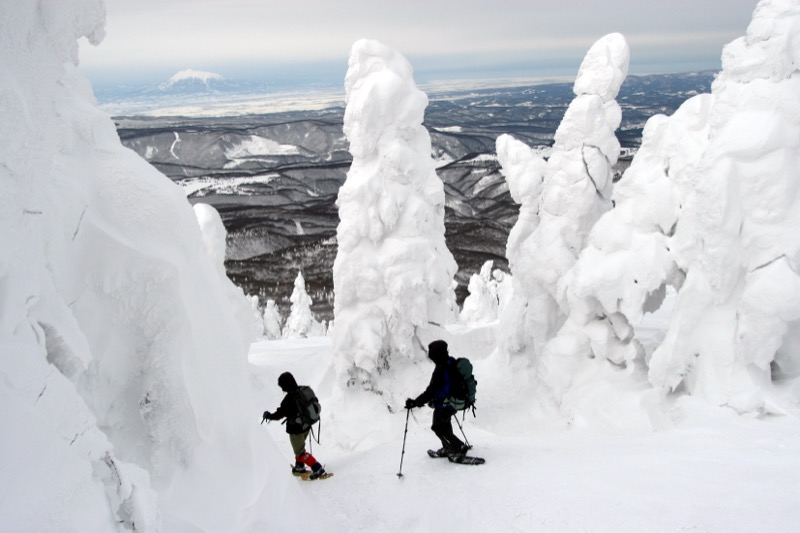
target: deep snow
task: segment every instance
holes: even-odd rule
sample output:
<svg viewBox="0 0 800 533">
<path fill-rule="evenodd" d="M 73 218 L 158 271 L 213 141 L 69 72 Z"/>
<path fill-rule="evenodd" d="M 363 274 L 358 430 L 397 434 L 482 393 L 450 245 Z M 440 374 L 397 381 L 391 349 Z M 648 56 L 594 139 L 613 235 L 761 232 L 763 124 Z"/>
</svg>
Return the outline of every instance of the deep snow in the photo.
<svg viewBox="0 0 800 533">
<path fill-rule="evenodd" d="M 261 410 L 276 407 L 282 396 L 276 377 L 286 369 L 316 390 L 323 404 L 320 443 L 312 443 L 312 452 L 335 476 L 325 481 L 303 482 L 288 473 L 293 454 L 283 427 L 275 423 L 263 427 L 265 447 L 275 446 L 286 462 L 273 470 L 269 482 L 274 495 L 308 498 L 312 517 L 324 519 L 320 531 L 337 532 L 571 532 L 577 531 L 750 533 L 755 531 L 794 532 L 800 517 L 795 488 L 800 486 L 800 409 L 795 402 L 779 401 L 787 410 L 766 417 L 744 416 L 687 395 L 662 398 L 649 387 L 644 369 L 635 374 L 600 360 L 575 380 L 583 390 L 570 407 L 576 414 L 568 425 L 554 424 L 552 418 L 538 415 L 532 398 L 514 399 L 515 388 L 492 349 L 499 331 L 497 322 L 476 326 L 454 326 L 434 333 L 448 340 L 453 355 L 471 357 L 479 387 L 477 417 L 468 416 L 462 425 L 475 454 L 488 460 L 481 466 L 457 465 L 427 456 L 426 450 L 440 445 L 430 429 L 431 413 L 429 408 L 415 409 L 409 421 L 401 479 L 399 476 L 406 413 L 401 404 L 394 406 L 389 426 L 383 426 L 385 408 L 382 404 L 348 403 L 346 409 L 337 404 L 330 338 L 316 338 L 253 342 L 249 357 L 260 404 L 254 410 L 254 424 Z M 636 333 L 648 354 L 663 341 L 675 296 L 671 294 L 656 314 L 647 314 Z M 338 436 L 337 421 L 358 422 L 373 438 L 354 442 Z M 412 397 L 422 390 L 427 382 L 407 379 L 397 385 Z M 289 532 L 297 527 L 295 519 L 287 515 L 282 525 Z M 434 366 L 429 360 L 419 364 L 427 377 Z M 781 397 L 783 392 L 777 387 L 772 396 Z"/>
<path fill-rule="evenodd" d="M 478 418 L 467 417 L 463 428 L 476 454 L 487 458 L 483 466 L 454 465 L 443 459 L 430 459 L 424 451 L 439 444 L 430 429 L 430 408 L 415 409 L 409 421 L 402 476 L 398 478 L 406 412 L 399 406 L 382 441 L 367 449 L 348 450 L 348 443 L 334 441 L 331 421 L 332 353 L 327 337 L 286 341 L 258 341 L 251 346 L 250 358 L 265 410 L 281 401 L 276 376 L 286 370 L 316 389 L 324 404 L 320 444 L 313 443 L 313 452 L 336 476 L 325 481 L 303 482 L 289 475 L 292 452 L 282 425 L 274 423 L 264 427 L 266 446 L 270 436 L 287 462 L 273 471 L 273 492 L 280 497 L 296 498 L 295 489 L 311 501 L 309 516 L 323 518 L 321 532 L 470 532 L 681 531 L 712 532 L 795 531 L 800 515 L 795 489 L 800 482 L 800 423 L 797 412 L 763 418 L 744 417 L 687 396 L 651 407 L 653 428 L 644 427 L 641 420 L 595 418 L 591 425 L 576 423 L 572 429 L 552 428 L 523 410 L 492 409 L 502 384 L 483 359 L 475 358 L 479 385 Z M 620 392 L 607 385 L 604 395 L 616 397 L 619 405 L 653 402 L 644 388 Z M 357 408 L 347 414 L 366 423 L 381 415 Z M 297 517 L 284 516 L 285 532 L 299 528 Z M 409 395 L 419 393 L 426 383 L 406 383 Z"/>
</svg>

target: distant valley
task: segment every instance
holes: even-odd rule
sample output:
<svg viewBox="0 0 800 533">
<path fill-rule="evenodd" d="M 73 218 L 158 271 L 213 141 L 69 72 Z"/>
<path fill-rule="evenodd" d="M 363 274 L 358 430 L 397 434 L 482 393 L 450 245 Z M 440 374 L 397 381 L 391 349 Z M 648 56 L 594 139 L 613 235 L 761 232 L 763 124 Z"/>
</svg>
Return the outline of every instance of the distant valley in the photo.
<svg viewBox="0 0 800 533">
<path fill-rule="evenodd" d="M 231 279 L 247 293 L 275 299 L 285 314 L 296 273 L 302 270 L 319 319 L 332 319 L 332 265 L 336 254 L 337 194 L 352 161 L 342 129 L 343 104 L 312 110 L 220 117 L 187 117 L 115 116 L 121 141 L 185 189 L 190 202 L 210 203 L 220 212 L 228 232 L 226 268 Z M 532 86 L 431 92 L 425 122 L 432 138 L 432 154 L 446 191 L 446 241 L 460 268 L 457 277 L 459 302 L 465 298 L 468 279 L 487 259 L 506 270 L 505 243 L 519 211 L 511 198 L 495 155 L 495 138 L 506 132 L 547 154 L 557 127 L 574 95 L 568 82 Z M 624 150 L 616 171 L 619 178 L 638 147 L 645 120 L 658 113 L 670 114 L 691 95 L 709 92 L 714 72 L 628 77 L 617 100 L 623 108 L 623 122 L 617 134 Z"/>
</svg>

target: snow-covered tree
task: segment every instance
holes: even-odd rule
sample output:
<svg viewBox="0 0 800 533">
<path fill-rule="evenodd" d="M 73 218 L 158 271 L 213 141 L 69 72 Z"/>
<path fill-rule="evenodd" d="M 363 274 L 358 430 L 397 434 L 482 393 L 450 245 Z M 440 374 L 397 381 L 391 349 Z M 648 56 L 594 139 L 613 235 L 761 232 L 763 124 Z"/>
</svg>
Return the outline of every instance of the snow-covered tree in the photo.
<svg viewBox="0 0 800 533">
<path fill-rule="evenodd" d="M 349 141 L 353 162 L 337 199 L 340 221 L 337 231 L 338 251 L 334 265 L 335 319 L 333 342 L 338 371 L 351 383 L 358 383 L 369 389 L 383 390 L 388 384 L 378 384 L 378 375 L 391 367 L 397 357 L 408 359 L 422 357 L 422 351 L 415 339 L 416 328 L 429 322 L 446 323 L 456 320 L 457 308 L 451 285 L 457 266 L 444 241 L 444 190 L 432 161 L 430 136 L 422 124 L 428 98 L 415 85 L 410 64 L 397 52 L 375 41 L 361 40 L 352 45 L 345 82 L 346 104 L 344 131 Z"/>
<path fill-rule="evenodd" d="M 621 110 L 615 98 L 627 74 L 629 55 L 628 46 L 623 36 L 615 33 L 601 38 L 590 48 L 581 65 L 573 89 L 576 97 L 570 105 L 555 135 L 553 150 L 546 164 L 528 148 L 507 136 L 501 136 L 497 142 L 498 155 L 514 199 L 521 204 L 520 217 L 509 236 L 507 254 L 514 282 L 516 312 L 507 314 L 515 319 L 508 342 L 509 350 L 520 351 L 531 345 L 535 353 L 541 354 L 546 343 L 553 337 L 564 322 L 568 308 L 561 279 L 574 264 L 594 223 L 611 205 L 613 166 L 617 161 L 620 145 L 614 134 L 621 121 Z"/>
<path fill-rule="evenodd" d="M 291 307 L 290 314 L 283 329 L 283 338 L 303 338 L 322 335 L 324 334 L 324 329 L 320 323 L 315 319 L 311 310 L 312 301 L 307 292 L 304 278 L 301 272 L 299 272 L 294 284 L 294 288 L 290 297 Z"/>
<path fill-rule="evenodd" d="M 723 68 L 712 87 L 713 105 L 709 112 L 709 143 L 691 177 L 692 194 L 685 198 L 672 246 L 680 267 L 687 275 L 678 296 L 667 336 L 650 361 L 649 377 L 654 386 L 670 391 L 683 384 L 687 390 L 716 404 L 729 405 L 741 411 L 758 410 L 764 406 L 763 386 L 769 383 L 773 374 L 796 378 L 800 372 L 800 180 L 800 20 L 800 3 L 788 0 L 762 0 L 758 5 L 745 35 L 727 45 L 722 52 Z"/>
<path fill-rule="evenodd" d="M 273 299 L 268 299 L 263 311 L 263 319 L 262 319 L 265 338 L 272 340 L 279 339 L 282 337 L 282 318 L 276 303 Z"/>
<path fill-rule="evenodd" d="M 463 324 L 482 324 L 494 321 L 498 316 L 498 300 L 497 285 L 492 273 L 493 261 L 484 262 L 480 272 L 471 276 L 468 287 L 469 294 L 463 304 L 459 319 Z"/>
</svg>

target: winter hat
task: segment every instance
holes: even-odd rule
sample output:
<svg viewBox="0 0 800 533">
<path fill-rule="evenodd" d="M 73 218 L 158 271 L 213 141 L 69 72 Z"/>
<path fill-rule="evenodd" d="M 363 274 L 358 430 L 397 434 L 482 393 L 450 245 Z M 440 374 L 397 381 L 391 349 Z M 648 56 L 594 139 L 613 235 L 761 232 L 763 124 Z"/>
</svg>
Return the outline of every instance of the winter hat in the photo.
<svg viewBox="0 0 800 533">
<path fill-rule="evenodd" d="M 296 380 L 290 372 L 284 372 L 279 376 L 278 380 L 278 384 L 281 389 L 285 392 L 290 392 L 294 390 L 298 387 Z"/>
<path fill-rule="evenodd" d="M 431 360 L 438 364 L 445 361 L 449 355 L 448 352 L 448 347 L 447 343 L 443 340 L 437 340 L 430 343 L 428 347 L 428 355 Z"/>
</svg>

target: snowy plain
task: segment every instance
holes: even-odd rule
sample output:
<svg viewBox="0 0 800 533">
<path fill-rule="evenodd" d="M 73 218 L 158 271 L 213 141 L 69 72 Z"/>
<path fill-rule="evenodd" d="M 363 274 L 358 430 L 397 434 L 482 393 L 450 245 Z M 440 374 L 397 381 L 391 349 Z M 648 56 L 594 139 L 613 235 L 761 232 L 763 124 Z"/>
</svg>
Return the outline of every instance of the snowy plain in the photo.
<svg viewBox="0 0 800 533">
<path fill-rule="evenodd" d="M 262 403 L 254 409 L 254 424 L 262 409 L 272 409 L 282 397 L 276 378 L 286 369 L 318 392 L 323 406 L 320 443 L 313 443 L 313 453 L 335 476 L 325 481 L 302 482 L 289 473 L 292 452 L 282 425 L 273 423 L 263 429 L 287 462 L 272 472 L 273 489 L 286 498 L 306 497 L 309 519 L 320 518 L 319 532 L 572 532 L 581 531 L 646 532 L 792 532 L 800 521 L 796 490 L 800 485 L 800 416 L 797 410 L 758 418 L 743 416 L 687 396 L 671 400 L 656 400 L 642 375 L 641 386 L 621 390 L 609 382 L 592 392 L 618 408 L 589 420 L 580 418 L 567 430 L 533 415 L 523 402 L 516 406 L 506 404 L 503 377 L 490 363 L 491 354 L 482 351 L 493 334 L 490 327 L 475 329 L 460 327 L 442 333 L 456 350 L 469 351 L 479 384 L 477 417 L 468 416 L 462 425 L 475 454 L 488 460 L 481 466 L 458 465 L 428 457 L 425 450 L 439 446 L 430 428 L 431 409 L 413 409 L 403 456 L 402 451 L 406 411 L 397 405 L 388 428 L 377 429 L 374 445 L 364 448 L 336 440 L 335 417 L 355 417 L 365 422 L 383 417 L 362 407 L 331 415 L 337 408 L 331 396 L 333 375 L 330 339 L 325 337 L 272 341 L 260 340 L 252 344 L 249 358 Z M 640 337 L 658 341 L 666 329 L 663 314 L 649 317 L 639 330 Z M 427 383 L 404 383 L 409 396 L 417 395 Z M 599 364 L 598 373 L 622 374 L 606 362 Z M 296 518 L 286 516 L 286 532 L 295 529 Z M 641 405 L 648 405 L 649 420 L 640 419 Z M 581 412 L 589 412 L 592 398 L 586 396 Z M 432 362 L 420 363 L 432 371 Z"/>
</svg>

